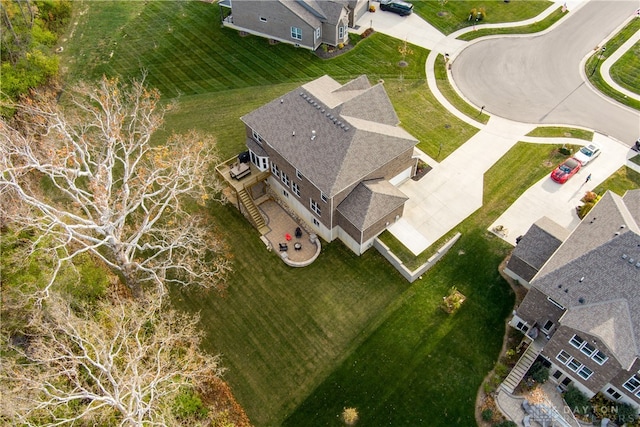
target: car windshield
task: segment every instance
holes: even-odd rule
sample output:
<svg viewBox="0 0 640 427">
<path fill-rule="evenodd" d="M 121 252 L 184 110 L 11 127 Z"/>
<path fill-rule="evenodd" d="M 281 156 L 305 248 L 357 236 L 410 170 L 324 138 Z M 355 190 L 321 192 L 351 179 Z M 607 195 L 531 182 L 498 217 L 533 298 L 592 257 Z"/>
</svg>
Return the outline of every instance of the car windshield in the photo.
<svg viewBox="0 0 640 427">
<path fill-rule="evenodd" d="M 559 166 L 559 170 L 564 173 L 569 173 L 571 170 L 571 168 L 564 164 Z"/>
<path fill-rule="evenodd" d="M 588 157 L 592 156 L 593 152 L 593 151 L 586 147 L 582 147 L 580 150 L 580 152 Z"/>
</svg>

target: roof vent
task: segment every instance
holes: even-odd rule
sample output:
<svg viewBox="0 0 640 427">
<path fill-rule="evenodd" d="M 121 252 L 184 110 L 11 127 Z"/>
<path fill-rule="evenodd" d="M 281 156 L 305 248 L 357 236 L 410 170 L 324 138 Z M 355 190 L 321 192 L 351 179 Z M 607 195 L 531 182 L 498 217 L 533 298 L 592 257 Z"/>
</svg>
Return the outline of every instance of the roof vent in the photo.
<svg viewBox="0 0 640 427">
<path fill-rule="evenodd" d="M 624 229 L 625 227 L 625 226 L 623 223 L 620 227 L 620 229 Z"/>
<path fill-rule="evenodd" d="M 632 264 L 636 261 L 632 258 L 629 258 L 628 262 L 631 264 Z"/>
<path fill-rule="evenodd" d="M 563 291 L 566 293 L 568 293 L 568 288 Z"/>
<path fill-rule="evenodd" d="M 345 131 L 348 131 L 350 129 L 347 125 L 347 127 L 345 127 Z"/>
<path fill-rule="evenodd" d="M 614 235 L 614 236 L 618 236 L 621 234 L 619 232 L 615 232 Z"/>
<path fill-rule="evenodd" d="M 326 114 L 327 117 L 330 117 L 331 115 L 330 111 L 329 113 L 328 111 Z"/>
<path fill-rule="evenodd" d="M 627 254 L 623 254 L 622 257 L 623 260 L 625 260 L 629 257 L 628 256 Z"/>
<path fill-rule="evenodd" d="M 580 278 L 579 281 L 581 284 L 583 282 L 585 277 L 584 276 Z"/>
<path fill-rule="evenodd" d="M 315 107 L 318 107 L 318 103 L 314 101 L 313 104 Z"/>
<path fill-rule="evenodd" d="M 280 103 L 283 104 L 284 100 L 282 99 L 281 98 Z"/>
<path fill-rule="evenodd" d="M 304 93 L 302 92 L 300 92 L 300 96 L 304 96 Z"/>
<path fill-rule="evenodd" d="M 311 139 L 312 141 L 315 140 L 316 136 L 316 132 L 317 131 L 313 130 L 311 132 Z"/>
<path fill-rule="evenodd" d="M 640 268 L 640 262 L 637 262 L 635 266 L 636 268 Z"/>
<path fill-rule="evenodd" d="M 296 130 L 292 131 L 292 137 L 295 137 L 296 134 L 295 131 Z"/>
<path fill-rule="evenodd" d="M 338 121 L 337 124 L 338 126 L 342 126 L 342 122 L 340 121 Z"/>
<path fill-rule="evenodd" d="M 584 304 L 585 300 L 583 297 L 580 297 L 578 300 L 580 304 Z"/>
<path fill-rule="evenodd" d="M 302 93 L 301 92 L 301 97 L 302 95 L 303 99 L 307 99 L 307 95 L 306 95 Z"/>
<path fill-rule="evenodd" d="M 323 108 L 321 110 L 322 113 L 325 113 L 326 110 Z"/>
</svg>

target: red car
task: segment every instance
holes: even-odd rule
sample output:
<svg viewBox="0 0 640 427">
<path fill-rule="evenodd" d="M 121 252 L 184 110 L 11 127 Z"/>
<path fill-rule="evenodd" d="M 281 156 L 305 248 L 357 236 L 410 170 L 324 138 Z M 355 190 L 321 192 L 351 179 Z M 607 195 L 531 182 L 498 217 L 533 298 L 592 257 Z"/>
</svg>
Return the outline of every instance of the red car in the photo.
<svg viewBox="0 0 640 427">
<path fill-rule="evenodd" d="M 579 171 L 582 165 L 577 159 L 573 158 L 569 158 L 557 167 L 551 174 L 551 179 L 558 183 L 563 184 L 565 182 Z"/>
</svg>

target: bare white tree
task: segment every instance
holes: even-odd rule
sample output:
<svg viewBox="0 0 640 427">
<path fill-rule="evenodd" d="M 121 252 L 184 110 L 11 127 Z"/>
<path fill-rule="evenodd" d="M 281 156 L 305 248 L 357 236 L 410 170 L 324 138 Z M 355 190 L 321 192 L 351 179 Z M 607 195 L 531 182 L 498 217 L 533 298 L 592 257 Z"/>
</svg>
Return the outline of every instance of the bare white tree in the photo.
<svg viewBox="0 0 640 427">
<path fill-rule="evenodd" d="M 207 288 L 224 286 L 224 275 L 231 268 L 221 252 L 220 242 L 197 216 L 189 214 L 185 208 L 187 202 L 204 202 L 219 191 L 219 185 L 211 168 L 218 160 L 213 140 L 193 132 L 180 136 L 174 135 L 161 145 L 151 143 L 152 134 L 162 126 L 165 110 L 160 105 L 159 92 L 145 88 L 144 78 L 127 86 L 115 80 L 104 78 L 95 86 L 81 84 L 71 92 L 71 108 L 63 110 L 53 102 L 34 102 L 18 106 L 18 120 L 10 123 L 0 120 L 0 212 L 2 220 L 37 229 L 49 247 L 52 241 L 57 261 L 44 292 L 46 296 L 61 266 L 81 253 L 89 251 L 100 258 L 123 277 L 125 283 L 138 295 L 144 282 L 150 282 L 164 292 L 164 284 L 171 282 L 185 285 L 194 283 Z"/>
<path fill-rule="evenodd" d="M 176 415 L 175 406 L 177 397 L 186 390 L 193 390 L 217 380 L 223 373 L 218 356 L 203 354 L 199 348 L 202 333 L 196 326 L 198 319 L 170 310 L 162 310 L 156 299 L 145 302 L 138 300 L 101 302 L 88 309 L 74 309 L 56 293 L 52 293 L 29 328 L 29 336 L 21 340 L 5 341 L 5 357 L 0 378 L 0 391 L 3 397 L 0 406 L 0 420 L 12 420 L 19 425 L 36 426 L 81 425 L 119 425 L 124 426 L 197 424 L 198 417 L 185 420 Z"/>
</svg>

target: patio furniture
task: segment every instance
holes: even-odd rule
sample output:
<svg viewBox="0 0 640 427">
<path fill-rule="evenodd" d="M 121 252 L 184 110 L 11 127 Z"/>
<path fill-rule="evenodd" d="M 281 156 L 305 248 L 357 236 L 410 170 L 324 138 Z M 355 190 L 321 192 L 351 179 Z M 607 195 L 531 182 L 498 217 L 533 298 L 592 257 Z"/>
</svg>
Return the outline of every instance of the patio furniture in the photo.
<svg viewBox="0 0 640 427">
<path fill-rule="evenodd" d="M 288 249 L 288 245 L 285 243 L 279 243 L 279 249 L 282 253 L 282 251 L 287 251 Z"/>
<path fill-rule="evenodd" d="M 295 237 L 297 238 L 301 238 L 302 236 L 302 231 L 300 227 L 297 227 L 295 231 Z"/>
<path fill-rule="evenodd" d="M 294 248 L 297 252 L 298 251 L 302 249 L 302 245 L 300 243 L 296 243 L 294 244 Z"/>
<path fill-rule="evenodd" d="M 251 172 L 250 165 L 247 163 L 237 163 L 233 165 L 233 166 L 230 170 L 230 174 L 231 178 L 238 180 L 250 174 Z"/>
<path fill-rule="evenodd" d="M 288 242 L 289 241 L 292 239 L 292 236 L 288 233 L 285 234 L 285 238 Z"/>
<path fill-rule="evenodd" d="M 524 427 L 531 427 L 530 416 L 531 415 L 526 415 L 523 419 L 523 423 Z"/>
</svg>

